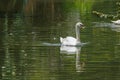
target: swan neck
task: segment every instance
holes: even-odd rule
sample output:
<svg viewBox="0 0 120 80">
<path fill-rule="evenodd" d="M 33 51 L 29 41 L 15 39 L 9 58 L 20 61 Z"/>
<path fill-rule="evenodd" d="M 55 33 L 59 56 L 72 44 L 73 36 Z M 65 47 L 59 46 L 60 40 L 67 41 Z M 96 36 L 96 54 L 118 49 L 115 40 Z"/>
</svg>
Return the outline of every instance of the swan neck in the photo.
<svg viewBox="0 0 120 80">
<path fill-rule="evenodd" d="M 76 38 L 79 43 L 80 41 L 80 30 L 79 26 L 75 26 L 76 30 L 75 28 L 76 34 Z"/>
</svg>

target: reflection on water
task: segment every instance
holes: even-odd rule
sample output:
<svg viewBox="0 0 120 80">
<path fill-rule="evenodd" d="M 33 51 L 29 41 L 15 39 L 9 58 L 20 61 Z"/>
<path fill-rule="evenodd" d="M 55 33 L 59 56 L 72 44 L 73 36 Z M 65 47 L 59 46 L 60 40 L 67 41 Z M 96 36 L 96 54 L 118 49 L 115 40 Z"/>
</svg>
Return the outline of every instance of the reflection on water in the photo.
<svg viewBox="0 0 120 80">
<path fill-rule="evenodd" d="M 76 58 L 75 64 L 76 62 L 75 66 L 76 64 L 76 72 L 82 72 L 84 69 L 85 63 L 80 61 L 80 59 L 81 47 L 77 47 L 67 46 L 61 46 L 60 49 L 60 53 L 63 54 L 63 53 L 69 55 L 67 56 L 73 55 L 74 57 L 73 53 L 74 54 L 76 55 L 75 59 Z M 67 58 L 69 58 L 68 56 Z"/>
<path fill-rule="evenodd" d="M 120 42 L 119 38 L 120 26 L 120 25 L 117 25 L 113 23 L 109 23 L 101 22 L 95 22 L 97 23 L 93 23 L 96 24 L 93 26 L 99 29 L 105 28 L 103 29 L 108 28 L 117 33 L 117 36 L 116 34 L 118 41 L 117 45 L 118 44 L 120 44 L 119 40 Z"/>
<path fill-rule="evenodd" d="M 55 0 L 51 0 L 48 2 L 45 0 L 12 0 L 8 1 L 0 1 L 0 80 L 119 80 L 120 70 L 120 34 L 119 27 L 112 27 L 117 26 L 110 22 L 105 20 L 99 19 L 91 14 L 93 9 L 102 10 L 106 12 L 112 13 L 115 9 L 114 3 L 119 0 L 103 0 L 99 1 L 93 0 L 86 1 L 80 0 L 70 1 L 66 0 L 62 0 L 59 2 L 55 2 Z M 73 47 L 61 46 L 59 40 L 60 36 L 66 36 L 68 35 L 75 36 L 74 29 L 74 25 L 77 21 L 81 21 L 85 24 L 86 28 L 83 30 L 81 30 L 81 42 L 91 42 L 85 46 Z"/>
<path fill-rule="evenodd" d="M 78 48 L 77 47 L 67 46 L 61 46 L 60 49 L 61 53 L 74 54 L 78 51 Z"/>
</svg>

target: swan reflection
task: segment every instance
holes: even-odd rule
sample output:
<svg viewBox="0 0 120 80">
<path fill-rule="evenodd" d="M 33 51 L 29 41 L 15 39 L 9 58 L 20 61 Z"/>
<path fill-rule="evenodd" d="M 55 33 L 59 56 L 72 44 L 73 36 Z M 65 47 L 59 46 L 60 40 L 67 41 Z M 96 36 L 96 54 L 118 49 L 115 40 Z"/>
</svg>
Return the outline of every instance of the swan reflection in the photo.
<svg viewBox="0 0 120 80">
<path fill-rule="evenodd" d="M 80 61 L 80 59 L 81 47 L 77 47 L 67 46 L 61 46 L 60 49 L 60 53 L 63 54 L 71 55 L 74 54 L 76 55 L 76 62 L 75 60 L 76 64 L 75 62 L 76 66 L 76 72 L 83 72 L 84 70 L 85 63 Z"/>
<path fill-rule="evenodd" d="M 68 46 L 61 46 L 60 49 L 61 53 L 71 54 L 75 54 L 78 50 L 80 48 Z"/>
</svg>

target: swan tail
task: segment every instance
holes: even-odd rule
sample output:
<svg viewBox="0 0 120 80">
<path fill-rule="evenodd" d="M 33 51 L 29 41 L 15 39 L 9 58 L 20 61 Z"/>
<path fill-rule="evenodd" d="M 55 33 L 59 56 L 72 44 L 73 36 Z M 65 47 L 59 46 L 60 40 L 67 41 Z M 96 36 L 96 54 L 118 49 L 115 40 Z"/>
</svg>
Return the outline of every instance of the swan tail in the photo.
<svg viewBox="0 0 120 80">
<path fill-rule="evenodd" d="M 120 25 L 120 20 L 116 21 L 111 21 L 112 23 Z"/>
<path fill-rule="evenodd" d="M 60 37 L 60 41 L 62 44 L 63 40 L 63 39 L 64 38 Z"/>
<path fill-rule="evenodd" d="M 117 21 L 110 21 L 114 23 Z"/>
</svg>

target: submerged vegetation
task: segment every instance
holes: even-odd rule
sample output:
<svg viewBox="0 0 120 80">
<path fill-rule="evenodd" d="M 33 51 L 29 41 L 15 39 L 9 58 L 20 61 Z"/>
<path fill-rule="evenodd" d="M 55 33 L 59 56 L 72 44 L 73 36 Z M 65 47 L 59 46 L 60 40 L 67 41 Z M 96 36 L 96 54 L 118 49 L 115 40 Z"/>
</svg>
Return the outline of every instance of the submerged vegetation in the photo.
<svg viewBox="0 0 120 80">
<path fill-rule="evenodd" d="M 93 15 L 94 14 L 100 17 L 101 18 L 105 18 L 116 19 L 120 19 L 120 1 L 118 2 L 116 2 L 117 7 L 116 14 L 106 14 L 102 12 L 97 11 L 93 11 Z"/>
</svg>

